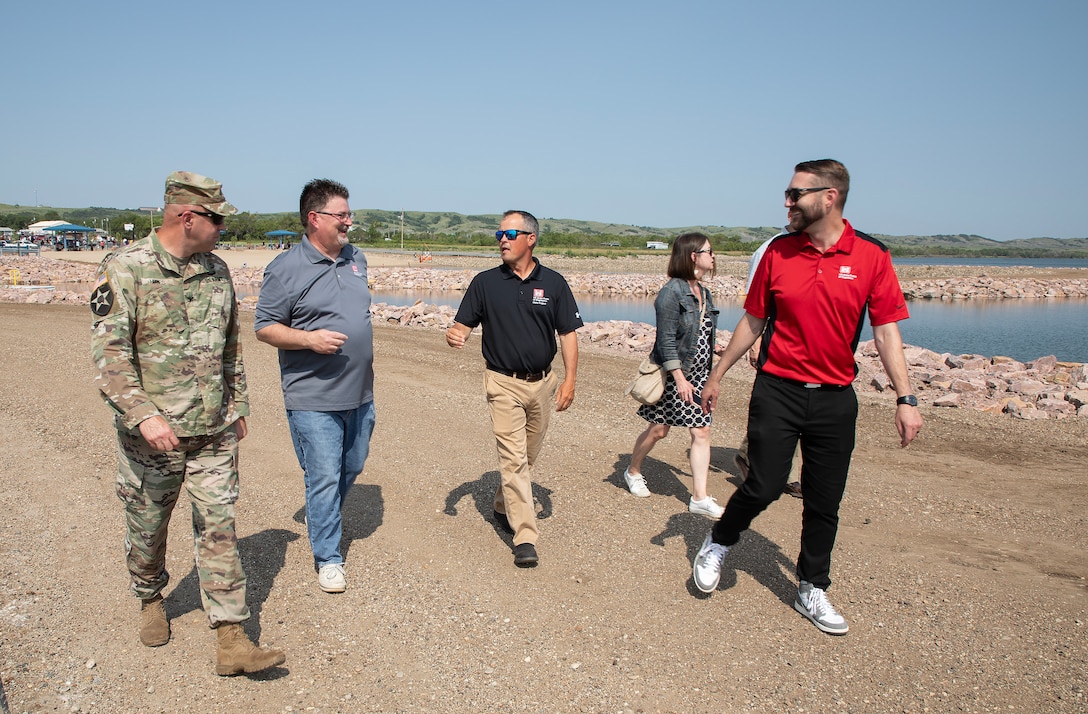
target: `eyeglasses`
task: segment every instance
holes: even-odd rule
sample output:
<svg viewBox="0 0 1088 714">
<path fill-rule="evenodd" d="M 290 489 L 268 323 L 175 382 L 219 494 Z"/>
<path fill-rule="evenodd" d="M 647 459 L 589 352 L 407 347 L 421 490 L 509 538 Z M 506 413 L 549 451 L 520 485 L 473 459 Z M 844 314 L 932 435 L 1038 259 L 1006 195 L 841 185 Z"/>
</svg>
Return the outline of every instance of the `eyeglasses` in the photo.
<svg viewBox="0 0 1088 714">
<path fill-rule="evenodd" d="M 715 250 L 707 248 L 709 249 L 703 249 L 695 251 L 693 252 L 697 254 L 706 253 L 707 253 L 712 256 L 714 255 L 714 251 Z"/>
<path fill-rule="evenodd" d="M 352 219 L 352 215 L 350 211 L 342 212 L 338 212 L 312 211 L 319 214 L 324 215 L 336 218 L 338 221 L 343 222 L 349 221 Z"/>
<path fill-rule="evenodd" d="M 785 190 L 784 194 L 786 199 L 796 203 L 801 197 L 809 193 L 823 191 L 833 187 L 818 187 L 816 188 L 790 188 Z"/>
<path fill-rule="evenodd" d="M 215 225 L 223 225 L 226 217 L 210 212 L 192 210 L 191 213 L 205 217 Z"/>
<path fill-rule="evenodd" d="M 504 238 L 511 241 L 516 240 L 520 234 L 532 234 L 532 232 L 528 231 L 513 229 L 509 229 L 503 230 L 496 231 L 495 236 L 496 240 L 500 242 Z"/>
</svg>

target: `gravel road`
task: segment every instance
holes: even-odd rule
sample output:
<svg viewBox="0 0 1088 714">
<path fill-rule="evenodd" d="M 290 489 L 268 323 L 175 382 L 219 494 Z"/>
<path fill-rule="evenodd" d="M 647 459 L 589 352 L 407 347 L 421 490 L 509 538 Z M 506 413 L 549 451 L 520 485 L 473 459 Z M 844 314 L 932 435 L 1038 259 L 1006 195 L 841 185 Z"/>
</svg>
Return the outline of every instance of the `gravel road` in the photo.
<svg viewBox="0 0 1088 714">
<path fill-rule="evenodd" d="M 376 329 L 377 426 L 370 460 L 345 508 L 349 591 L 333 597 L 318 590 L 301 519 L 302 482 L 286 428 L 274 350 L 253 340 L 250 314 L 242 330 L 253 412 L 243 450 L 238 525 L 253 614 L 248 634 L 288 651 L 286 666 L 260 676 L 223 678 L 213 675 L 214 640 L 201 609 L 193 565 L 188 509 L 179 504 L 172 527 L 167 603 L 174 639 L 162 649 L 143 648 L 136 637 L 137 601 L 129 595 L 122 557 L 123 520 L 113 487 L 116 458 L 110 418 L 92 385 L 86 306 L 1 304 L 4 387 L 0 392 L 0 676 L 12 711 L 178 712 L 413 712 L 925 712 L 1083 712 L 1088 710 L 1088 522 L 1088 427 L 1083 420 L 1027 422 L 960 410 L 929 409 L 920 440 L 899 450 L 887 399 L 863 394 L 857 448 L 843 511 L 829 595 L 852 624 L 847 637 L 825 636 L 791 609 L 801 502 L 787 497 L 772 505 L 728 557 L 719 591 L 705 597 L 691 583 L 690 561 L 711 524 L 685 511 L 690 486 L 684 434 L 674 432 L 654 450 L 644 467 L 652 497 L 638 500 L 622 489 L 622 474 L 641 423 L 622 391 L 639 358 L 588 352 L 582 357 L 575 405 L 554 417 L 534 487 L 541 515 L 540 567 L 515 569 L 508 539 L 490 520 L 490 499 L 499 475 L 484 403 L 478 340 L 461 353 L 446 348 L 440 332 L 380 326 Z M 752 371 L 738 368 L 726 378 L 714 428 L 710 493 L 724 503 L 738 482 L 731 459 L 742 435 Z"/>
</svg>

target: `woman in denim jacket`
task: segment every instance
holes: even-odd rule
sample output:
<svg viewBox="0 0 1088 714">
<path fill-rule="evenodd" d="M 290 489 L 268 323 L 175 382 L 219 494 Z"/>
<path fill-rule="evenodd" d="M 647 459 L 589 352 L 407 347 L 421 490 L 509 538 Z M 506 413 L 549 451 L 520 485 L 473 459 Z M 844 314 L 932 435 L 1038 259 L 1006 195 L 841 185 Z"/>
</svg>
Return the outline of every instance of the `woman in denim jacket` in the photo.
<svg viewBox="0 0 1088 714">
<path fill-rule="evenodd" d="M 664 394 L 657 404 L 640 406 L 638 413 L 650 426 L 636 438 L 630 464 L 623 476 L 632 495 L 643 497 L 650 495 L 641 471 L 642 462 L 656 443 L 668 434 L 672 426 L 688 427 L 691 437 L 689 463 L 693 479 L 692 496 L 687 507 L 690 512 L 719 519 L 724 509 L 706 492 L 710 455 L 710 427 L 713 416 L 702 411 L 700 404 L 701 391 L 708 377 L 714 352 L 718 312 L 714 307 L 710 291 L 699 282 L 705 276 L 714 274 L 715 262 L 708 236 L 697 231 L 679 235 L 674 241 L 668 267 L 669 281 L 663 286 L 655 300 L 656 338 L 651 356 L 654 362 L 663 366 L 667 374 Z"/>
</svg>

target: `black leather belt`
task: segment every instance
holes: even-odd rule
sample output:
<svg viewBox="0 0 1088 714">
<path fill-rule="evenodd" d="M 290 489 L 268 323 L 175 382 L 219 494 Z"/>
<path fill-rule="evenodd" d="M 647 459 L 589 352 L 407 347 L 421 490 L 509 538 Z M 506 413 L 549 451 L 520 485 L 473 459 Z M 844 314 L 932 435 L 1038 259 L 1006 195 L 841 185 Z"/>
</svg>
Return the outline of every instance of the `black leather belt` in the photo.
<svg viewBox="0 0 1088 714">
<path fill-rule="evenodd" d="M 784 383 L 808 389 L 815 389 L 827 391 L 841 391 L 850 388 L 852 385 L 842 385 L 826 384 L 803 382 L 773 375 L 765 372 L 761 372 L 761 376 L 775 380 Z"/>
<path fill-rule="evenodd" d="M 544 371 L 536 373 L 511 371 L 495 367 L 491 365 L 487 365 L 487 369 L 512 378 L 528 382 L 537 382 L 543 380 L 551 371 L 550 367 L 544 369 Z"/>
</svg>

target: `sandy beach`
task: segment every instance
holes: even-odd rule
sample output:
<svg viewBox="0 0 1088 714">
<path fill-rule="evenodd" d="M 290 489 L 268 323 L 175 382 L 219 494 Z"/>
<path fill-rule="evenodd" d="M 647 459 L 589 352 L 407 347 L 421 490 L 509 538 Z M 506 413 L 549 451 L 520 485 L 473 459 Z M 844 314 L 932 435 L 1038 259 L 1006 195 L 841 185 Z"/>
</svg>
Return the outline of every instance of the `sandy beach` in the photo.
<svg viewBox="0 0 1088 714">
<path fill-rule="evenodd" d="M 288 651 L 287 666 L 259 677 L 217 678 L 212 672 L 214 642 L 199 604 L 185 496 L 172 523 L 167 604 L 174 635 L 169 645 L 153 650 L 140 646 L 122 558 L 123 511 L 112 489 L 117 461 L 111 419 L 91 383 L 87 306 L 0 304 L 6 386 L 0 393 L 0 550 L 4 555 L 0 617 L 0 673 L 11 711 L 350 711 L 761 712 L 1084 711 L 1088 705 L 1088 494 L 1088 424 L 1085 420 L 1021 421 L 973 411 L 927 408 L 924 432 L 909 449 L 899 449 L 886 398 L 862 394 L 856 450 L 835 553 L 830 597 L 851 622 L 851 633 L 839 639 L 824 635 L 791 609 L 801 503 L 788 497 L 772 505 L 726 560 L 720 589 L 706 597 L 691 584 L 690 561 L 712 523 L 685 511 L 690 485 L 684 435 L 676 432 L 657 446 L 644 468 L 652 497 L 636 500 L 621 486 L 633 439 L 643 424 L 622 392 L 639 357 L 595 352 L 583 355 L 574 406 L 555 416 L 537 475 L 541 565 L 530 571 L 513 567 L 509 539 L 490 521 L 490 499 L 499 475 L 484 403 L 478 339 L 462 352 L 450 350 L 434 330 L 376 327 L 377 426 L 371 457 L 345 509 L 349 591 L 333 597 L 318 590 L 301 519 L 302 483 L 283 415 L 275 352 L 252 337 L 252 313 L 243 313 L 244 348 L 253 412 L 243 450 L 238 526 L 253 615 L 246 631 Z M 731 459 L 743 433 L 752 370 L 737 368 L 727 376 L 714 426 L 710 493 L 724 503 L 739 482 Z M 258 251 L 245 251 L 240 261 L 255 265 Z"/>
</svg>

